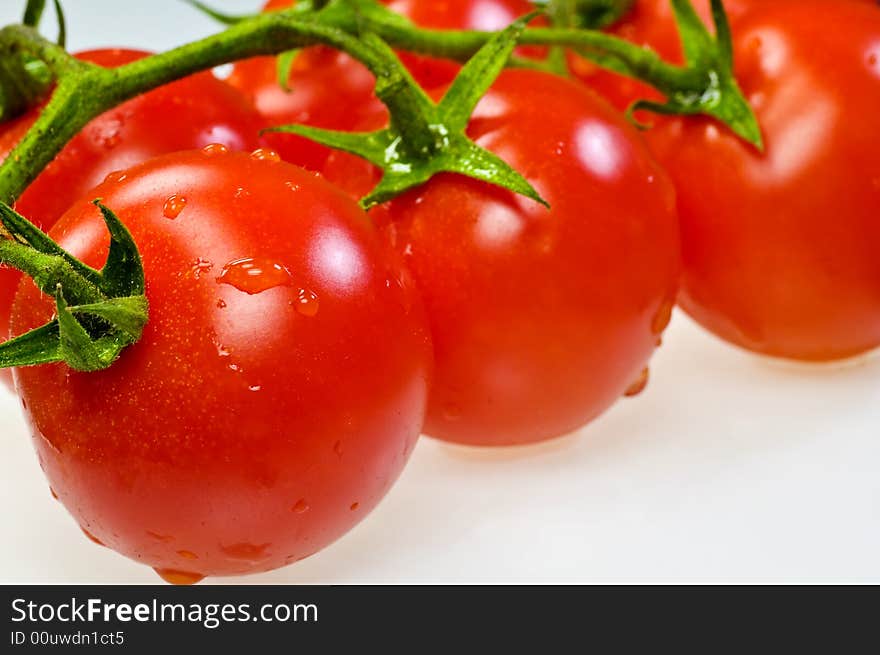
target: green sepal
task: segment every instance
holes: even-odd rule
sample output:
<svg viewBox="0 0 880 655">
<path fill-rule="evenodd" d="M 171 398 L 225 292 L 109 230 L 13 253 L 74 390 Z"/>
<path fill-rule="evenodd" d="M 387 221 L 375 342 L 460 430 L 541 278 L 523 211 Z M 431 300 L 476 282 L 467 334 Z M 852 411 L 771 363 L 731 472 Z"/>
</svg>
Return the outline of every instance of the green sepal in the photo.
<svg viewBox="0 0 880 655">
<path fill-rule="evenodd" d="M 0 263 L 12 265 L 28 274 L 42 291 L 55 297 L 57 318 L 46 325 L 0 345 L 0 368 L 28 366 L 62 361 L 76 371 L 97 371 L 109 367 L 127 346 L 135 344 L 140 338 L 149 317 L 142 260 L 130 232 L 111 210 L 96 200 L 95 204 L 100 211 L 110 235 L 110 243 L 107 261 L 100 272 L 88 267 L 58 246 L 28 221 L 6 205 L 0 204 L 0 219 L 7 233 L 0 241 Z M 75 304 L 69 304 L 69 299 L 75 299 Z"/>
<path fill-rule="evenodd" d="M 279 54 L 276 59 L 276 72 L 278 84 L 284 91 L 289 93 L 291 90 L 289 83 L 290 74 L 297 55 L 300 53 L 300 49 L 293 49 Z"/>
<path fill-rule="evenodd" d="M 443 172 L 457 173 L 507 189 L 543 204 L 547 204 L 523 176 L 500 158 L 475 144 L 465 133 L 473 110 L 507 63 L 525 26 L 536 14 L 525 16 L 491 38 L 465 65 L 439 103 L 434 103 L 417 84 L 387 44 L 372 33 L 361 34 L 361 41 L 370 47 L 375 55 L 376 94 L 389 108 L 391 114 L 390 127 L 369 133 L 340 132 L 301 125 L 280 126 L 265 131 L 297 134 L 321 144 L 359 156 L 382 169 L 383 175 L 379 183 L 361 202 L 366 209 L 391 199 Z"/>
<path fill-rule="evenodd" d="M 222 12 L 198 0 L 182 0 L 188 4 L 207 16 L 224 25 L 231 26 L 257 15 L 258 14 L 240 15 L 233 15 Z"/>
<path fill-rule="evenodd" d="M 28 0 L 21 23 L 30 27 L 38 27 L 45 9 L 46 0 Z"/>
<path fill-rule="evenodd" d="M 712 14 L 716 32 L 714 36 L 699 18 L 690 0 L 671 0 L 687 65 L 692 70 L 705 71 L 703 87 L 698 91 L 682 91 L 658 85 L 658 89 L 667 96 L 665 103 L 649 101 L 637 101 L 627 111 L 631 117 L 635 111 L 642 109 L 664 114 L 689 115 L 704 114 L 722 121 L 738 136 L 755 146 L 759 151 L 763 151 L 763 137 L 756 116 L 744 96 L 734 76 L 732 35 L 728 19 L 721 0 L 711 0 Z"/>
<path fill-rule="evenodd" d="M 66 38 L 67 36 L 66 21 L 65 15 L 60 0 L 53 0 L 55 10 L 58 24 L 58 35 L 56 40 L 56 44 L 62 48 L 66 48 Z"/>
</svg>

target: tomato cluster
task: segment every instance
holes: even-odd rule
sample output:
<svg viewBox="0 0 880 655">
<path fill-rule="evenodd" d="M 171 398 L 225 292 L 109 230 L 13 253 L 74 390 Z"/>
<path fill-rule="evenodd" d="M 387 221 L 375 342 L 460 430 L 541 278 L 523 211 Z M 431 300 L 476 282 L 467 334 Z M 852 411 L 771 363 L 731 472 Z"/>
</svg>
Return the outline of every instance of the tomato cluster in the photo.
<svg viewBox="0 0 880 655">
<path fill-rule="evenodd" d="M 472 114 L 467 136 L 520 171 L 551 207 L 483 182 L 447 172 L 365 214 L 356 203 L 381 177 L 373 165 L 289 134 L 258 135 L 264 126 L 295 123 L 345 130 L 377 129 L 389 121 L 367 69 L 347 55 L 319 45 L 297 54 L 286 90 L 278 84 L 274 57 L 240 61 L 226 83 L 206 72 L 154 90 L 98 117 L 77 136 L 19 199 L 16 208 L 87 265 L 101 267 L 110 241 L 93 199 L 101 198 L 131 230 L 143 257 L 151 316 L 142 339 L 105 372 L 78 373 L 61 364 L 16 369 L 15 380 L 51 488 L 92 539 L 151 566 L 174 583 L 275 568 L 310 555 L 343 534 L 375 506 L 403 468 L 421 431 L 442 440 L 482 446 L 532 443 L 574 431 L 647 384 L 648 366 L 677 302 L 718 337 L 761 354 L 804 360 L 840 360 L 880 345 L 880 261 L 872 251 L 879 240 L 880 134 L 872 109 L 880 104 L 880 10 L 867 0 L 729 0 L 737 79 L 758 118 L 766 147 L 762 153 L 709 118 L 655 117 L 645 139 L 620 110 L 656 92 L 570 56 L 573 80 L 537 71 L 503 71 Z M 392 1 L 386 5 L 424 27 L 497 30 L 532 8 L 525 0 Z M 640 0 L 613 31 L 676 62 L 683 58 L 667 0 Z M 13 336 L 43 324 L 54 316 L 52 300 L 9 268 L 0 271 L 0 325 Z M 450 62 L 404 54 L 400 57 L 423 87 L 439 98 L 460 68 Z M 0 130 L 0 150 L 6 155 L 37 117 L 38 108 Z M 78 55 L 103 66 L 119 66 L 146 54 L 115 49 Z M 288 7 L 292 0 L 272 0 L 266 10 Z M 696 9 L 708 18 L 709 1 L 700 0 Z"/>
</svg>

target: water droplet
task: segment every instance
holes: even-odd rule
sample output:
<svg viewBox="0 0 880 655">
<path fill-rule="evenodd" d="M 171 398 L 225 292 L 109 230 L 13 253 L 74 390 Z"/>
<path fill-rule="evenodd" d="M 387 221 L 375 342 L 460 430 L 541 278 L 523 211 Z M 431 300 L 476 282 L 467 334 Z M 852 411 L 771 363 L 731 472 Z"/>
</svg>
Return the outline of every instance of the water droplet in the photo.
<svg viewBox="0 0 880 655">
<path fill-rule="evenodd" d="M 180 586 L 193 585 L 204 579 L 204 576 L 200 574 L 169 569 L 162 569 L 154 568 L 155 572 L 164 580 L 170 584 Z"/>
<path fill-rule="evenodd" d="M 295 513 L 303 514 L 309 510 L 309 505 L 305 499 L 299 499 L 292 508 Z"/>
<path fill-rule="evenodd" d="M 252 392 L 256 393 L 261 391 L 263 386 L 259 385 L 252 385 L 250 386 L 249 387 L 249 391 Z"/>
<path fill-rule="evenodd" d="M 227 307 L 227 303 L 222 299 L 218 299 L 218 300 L 216 304 L 217 308 L 222 309 L 223 309 Z"/>
<path fill-rule="evenodd" d="M 106 183 L 116 182 L 116 183 L 124 181 L 127 177 L 127 174 L 123 171 L 117 170 L 112 172 L 107 175 L 104 181 Z"/>
<path fill-rule="evenodd" d="M 158 533 L 150 531 L 146 531 L 146 534 L 152 538 L 164 543 L 172 542 L 173 537 L 169 535 L 165 535 Z"/>
<path fill-rule="evenodd" d="M 178 217 L 187 205 L 187 199 L 181 195 L 175 194 L 169 197 L 168 197 L 163 207 L 163 213 L 164 217 L 173 220 Z"/>
<path fill-rule="evenodd" d="M 229 370 L 235 373 L 241 373 L 242 369 L 239 365 L 234 363 L 230 363 L 227 367 Z"/>
<path fill-rule="evenodd" d="M 287 269 L 278 262 L 264 258 L 243 258 L 227 263 L 217 280 L 218 283 L 227 284 L 250 295 L 258 294 L 273 288 L 291 284 L 291 278 Z"/>
<path fill-rule="evenodd" d="M 343 453 L 343 449 L 342 442 L 337 440 L 333 447 L 334 452 L 338 457 L 342 457 Z"/>
<path fill-rule="evenodd" d="M 317 315 L 319 308 L 319 300 L 317 295 L 313 292 L 306 289 L 300 289 L 295 304 L 296 311 L 300 314 L 307 317 L 313 317 Z"/>
<path fill-rule="evenodd" d="M 203 153 L 210 156 L 221 155 L 227 154 L 229 151 L 228 147 L 220 143 L 213 143 L 206 145 L 203 149 Z"/>
<path fill-rule="evenodd" d="M 358 502 L 354 502 L 350 507 L 351 512 L 352 511 L 356 511 L 359 507 L 359 503 Z"/>
<path fill-rule="evenodd" d="M 251 153 L 251 157 L 259 161 L 280 162 L 281 158 L 277 152 L 271 149 L 265 148 L 259 148 Z"/>
<path fill-rule="evenodd" d="M 217 349 L 217 353 L 219 357 L 224 358 L 231 356 L 231 351 L 223 345 L 219 343 L 215 342 L 215 345 Z"/>
<path fill-rule="evenodd" d="M 660 335 L 667 328 L 671 320 L 674 307 L 674 301 L 668 300 L 662 303 L 654 317 L 652 318 L 651 329 L 653 335 Z"/>
<path fill-rule="evenodd" d="M 285 186 L 290 190 L 294 192 L 296 192 L 300 190 L 300 186 L 294 182 L 288 181 L 289 182 L 285 182 Z"/>
<path fill-rule="evenodd" d="M 190 551 L 186 550 L 178 550 L 177 553 L 179 556 L 185 559 L 194 560 L 198 559 L 198 556 L 194 553 Z"/>
<path fill-rule="evenodd" d="M 242 187 L 238 187 L 235 192 L 234 197 L 236 199 L 241 199 L 249 197 L 251 193 Z"/>
<path fill-rule="evenodd" d="M 52 487 L 50 485 L 49 490 L 51 495 L 53 499 L 57 500 L 55 501 L 59 500 L 59 496 L 58 495 Z"/>
<path fill-rule="evenodd" d="M 269 557 L 268 553 L 266 552 L 270 545 L 269 543 L 262 544 L 258 545 L 249 543 L 238 543 L 228 546 L 222 546 L 221 550 L 229 557 L 236 560 L 255 561 L 263 560 Z"/>
<path fill-rule="evenodd" d="M 631 384 L 624 394 L 627 397 L 633 397 L 638 395 L 644 391 L 648 385 L 650 374 L 649 368 L 645 367 L 643 370 L 637 380 Z"/>
<path fill-rule="evenodd" d="M 200 257 L 192 266 L 191 271 L 193 278 L 197 280 L 201 279 L 202 275 L 213 268 L 213 263 Z"/>
<path fill-rule="evenodd" d="M 878 55 L 875 53 L 871 53 L 867 58 L 867 62 L 869 66 L 873 67 L 877 65 L 878 63 Z"/>
<path fill-rule="evenodd" d="M 81 526 L 82 531 L 89 540 L 96 544 L 100 546 L 105 546 L 105 544 L 87 530 Z"/>
</svg>

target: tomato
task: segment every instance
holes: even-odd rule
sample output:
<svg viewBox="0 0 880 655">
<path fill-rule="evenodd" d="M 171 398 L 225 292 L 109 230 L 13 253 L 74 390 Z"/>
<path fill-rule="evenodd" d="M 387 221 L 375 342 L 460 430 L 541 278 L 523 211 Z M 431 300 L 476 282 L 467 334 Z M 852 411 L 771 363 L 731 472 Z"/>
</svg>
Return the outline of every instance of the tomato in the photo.
<svg viewBox="0 0 880 655">
<path fill-rule="evenodd" d="M 130 228 L 143 256 L 151 318 L 140 342 L 124 351 L 119 361 L 106 371 L 84 374 L 58 364 L 17 370 L 15 376 L 39 458 L 55 494 L 92 539 L 157 570 L 170 581 L 193 582 L 201 577 L 265 571 L 299 560 L 329 544 L 370 512 L 400 473 L 422 428 L 432 353 L 424 315 L 410 279 L 355 203 L 332 185 L 261 150 L 255 158 L 214 147 L 205 152 L 177 153 L 148 161 L 101 185 L 71 207 L 49 234 L 91 266 L 102 265 L 109 239 L 90 198 L 97 194 Z M 18 333 L 45 322 L 54 313 L 51 303 L 27 280 L 17 293 L 12 327 Z"/>
<path fill-rule="evenodd" d="M 258 114 L 238 92 L 209 73 L 203 73 L 154 90 L 101 115 L 86 126 L 27 189 L 16 204 L 16 209 L 43 229 L 49 229 L 76 199 L 101 182 L 109 173 L 126 168 L 156 155 L 200 147 L 217 141 L 235 149 L 253 149 L 258 146 L 258 134 L 261 124 Z M 6 341 L 12 299 L 21 276 L 17 271 L 0 268 L 0 341 Z M 0 128 L 0 159 L 5 158 L 39 116 L 39 109 L 35 109 Z M 149 54 L 139 51 L 113 49 L 84 52 L 77 55 L 80 59 L 108 67 L 116 67 L 139 59 Z"/>
<path fill-rule="evenodd" d="M 268 126 L 302 123 L 328 129 L 349 130 L 372 115 L 380 105 L 374 94 L 375 78 L 364 66 L 347 55 L 326 47 L 317 46 L 303 50 L 295 59 L 288 83 L 291 92 L 284 91 L 278 83 L 276 57 L 257 58 L 237 63 L 228 81 L 247 95 L 263 115 Z M 443 2 L 422 2 L 414 0 L 393 0 L 385 4 L 423 27 L 496 30 L 504 27 L 533 8 L 527 0 L 447 0 Z M 320 170 L 330 153 L 329 149 L 297 136 L 288 134 L 267 134 L 266 141 L 287 160 L 313 170 Z M 420 82 L 428 88 L 447 83 L 455 76 L 459 66 L 450 62 L 403 54 L 403 59 Z M 264 10 L 281 9 L 294 4 L 291 0 L 270 0 Z"/>
<path fill-rule="evenodd" d="M 503 73 L 477 108 L 468 131 L 471 137 L 521 171 L 551 205 L 551 211 L 535 202 L 469 178 L 445 173 L 373 212 L 387 239 L 405 259 L 425 302 L 435 347 L 436 365 L 425 432 L 445 440 L 476 445 L 522 444 L 550 438 L 576 429 L 602 413 L 629 389 L 633 394 L 643 385 L 646 365 L 670 316 L 680 270 L 678 232 L 673 190 L 667 176 L 651 158 L 639 134 L 618 112 L 576 82 L 532 71 L 512 70 Z M 361 194 L 372 175 L 360 161 L 339 153 L 328 161 L 326 176 Z M 534 102 L 534 98 L 553 98 L 552 106 Z"/>
<path fill-rule="evenodd" d="M 880 129 L 874 115 L 880 99 L 880 11 L 866 3 L 778 0 L 740 18 L 735 35 L 736 76 L 762 127 L 767 150 L 762 154 L 710 120 L 678 118 L 660 121 L 648 134 L 652 147 L 675 181 L 682 227 L 685 271 L 680 303 L 689 314 L 719 337 L 762 354 L 804 360 L 829 360 L 852 356 L 880 345 L 880 261 L 876 254 L 880 239 L 880 158 L 876 155 Z"/>
</svg>

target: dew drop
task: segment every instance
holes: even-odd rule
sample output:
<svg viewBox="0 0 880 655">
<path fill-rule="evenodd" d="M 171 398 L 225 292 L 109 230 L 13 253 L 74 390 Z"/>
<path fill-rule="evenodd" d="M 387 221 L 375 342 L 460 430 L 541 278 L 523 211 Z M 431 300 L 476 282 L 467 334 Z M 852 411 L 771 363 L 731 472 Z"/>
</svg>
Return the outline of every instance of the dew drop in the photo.
<svg viewBox="0 0 880 655">
<path fill-rule="evenodd" d="M 219 357 L 224 358 L 231 356 L 231 350 L 219 343 L 214 343 L 217 349 L 217 353 Z"/>
<path fill-rule="evenodd" d="M 241 367 L 237 364 L 233 363 L 230 363 L 227 367 L 229 370 L 235 373 L 241 373 L 242 371 Z"/>
<path fill-rule="evenodd" d="M 259 148 L 251 153 L 252 158 L 259 161 L 280 162 L 281 158 L 277 152 L 271 149 L 265 148 Z"/>
<path fill-rule="evenodd" d="M 226 264 L 217 280 L 218 283 L 227 284 L 250 295 L 255 295 L 276 287 L 286 286 L 291 283 L 290 274 L 286 268 L 276 261 L 264 258 L 241 258 Z"/>
<path fill-rule="evenodd" d="M 163 543 L 168 543 L 172 541 L 173 537 L 169 535 L 165 535 L 158 533 L 150 531 L 146 531 L 147 535 L 152 538 Z"/>
<path fill-rule="evenodd" d="M 317 295 L 312 291 L 305 289 L 300 289 L 295 304 L 296 311 L 300 314 L 307 317 L 313 317 L 317 315 L 319 308 L 319 300 Z"/>
<path fill-rule="evenodd" d="M 645 367 L 636 381 L 631 384 L 624 394 L 627 397 L 633 397 L 642 393 L 648 385 L 650 374 L 649 368 Z"/>
<path fill-rule="evenodd" d="M 192 266 L 191 270 L 193 278 L 197 280 L 201 279 L 203 274 L 209 271 L 213 268 L 213 263 L 208 260 L 203 259 L 199 257 Z"/>
<path fill-rule="evenodd" d="M 213 143 L 205 146 L 202 150 L 204 154 L 211 156 L 227 154 L 229 151 L 228 147 L 220 143 Z"/>
<path fill-rule="evenodd" d="M 200 574 L 169 569 L 160 569 L 156 568 L 155 571 L 163 580 L 173 585 L 182 586 L 193 585 L 203 580 L 205 576 Z"/>
<path fill-rule="evenodd" d="M 187 205 L 187 199 L 181 195 L 175 194 L 169 197 L 168 197 L 163 207 L 163 213 L 164 217 L 173 220 L 178 217 Z"/>
<path fill-rule="evenodd" d="M 235 192 L 234 197 L 236 199 L 241 199 L 246 198 L 250 196 L 250 192 L 242 187 L 238 187 Z"/>
<path fill-rule="evenodd" d="M 263 389 L 261 385 L 252 385 L 250 386 L 249 387 L 249 391 L 255 393 L 259 392 Z"/>
<path fill-rule="evenodd" d="M 217 308 L 222 309 L 223 309 L 227 307 L 227 303 L 222 299 L 218 299 L 218 300 L 216 304 Z"/>
<path fill-rule="evenodd" d="M 309 510 L 309 505 L 305 499 L 299 499 L 292 508 L 295 513 L 302 514 Z"/>
<path fill-rule="evenodd" d="M 342 442 L 337 440 L 333 447 L 334 452 L 338 457 L 342 457 L 343 453 L 343 449 Z"/>
<path fill-rule="evenodd" d="M 875 53 L 871 53 L 867 58 L 867 62 L 869 66 L 874 67 L 878 64 L 878 55 Z"/>
<path fill-rule="evenodd" d="M 100 546 L 105 546 L 105 544 L 87 530 L 81 526 L 82 531 L 89 540 L 96 544 Z"/>
<path fill-rule="evenodd" d="M 249 543 L 238 543 L 227 546 L 222 546 L 221 550 L 229 557 L 236 560 L 255 561 L 265 560 L 269 557 L 267 550 L 271 544 L 267 543 L 258 545 Z"/>
<path fill-rule="evenodd" d="M 659 335 L 667 328 L 671 321 L 674 305 L 674 301 L 668 300 L 663 302 L 652 319 L 651 328 L 652 334 Z"/>
<path fill-rule="evenodd" d="M 294 182 L 288 181 L 286 183 L 285 181 L 285 186 L 290 190 L 294 192 L 296 192 L 300 190 L 300 186 Z"/>
<path fill-rule="evenodd" d="M 123 171 L 117 170 L 112 172 L 107 175 L 104 181 L 105 183 L 118 182 L 122 182 L 127 178 L 127 174 Z"/>
<path fill-rule="evenodd" d="M 178 550 L 177 553 L 182 558 L 190 560 L 195 560 L 199 557 L 194 553 L 190 551 L 186 550 Z"/>
<path fill-rule="evenodd" d="M 358 502 L 354 502 L 350 507 L 351 512 L 352 511 L 356 511 L 359 507 L 359 503 Z"/>
</svg>

